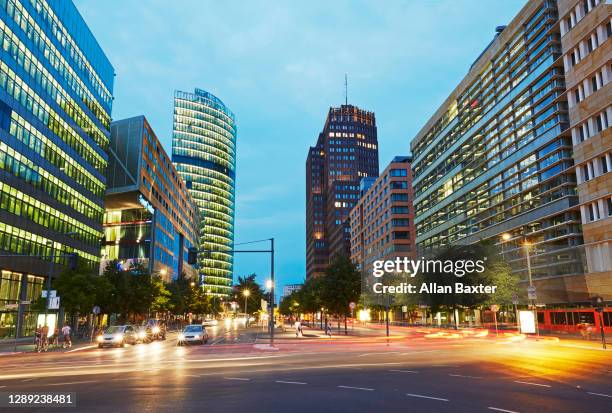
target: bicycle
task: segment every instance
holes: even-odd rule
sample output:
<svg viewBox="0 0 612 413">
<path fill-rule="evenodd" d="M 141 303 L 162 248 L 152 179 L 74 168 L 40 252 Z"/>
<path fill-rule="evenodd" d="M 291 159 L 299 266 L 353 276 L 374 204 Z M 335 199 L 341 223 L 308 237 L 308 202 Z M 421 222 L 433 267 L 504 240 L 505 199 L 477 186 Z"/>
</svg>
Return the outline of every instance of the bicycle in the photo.
<svg viewBox="0 0 612 413">
<path fill-rule="evenodd" d="M 48 340 L 44 337 L 37 336 L 35 340 L 35 351 L 39 353 L 42 352 L 47 352 L 48 350 Z"/>
</svg>

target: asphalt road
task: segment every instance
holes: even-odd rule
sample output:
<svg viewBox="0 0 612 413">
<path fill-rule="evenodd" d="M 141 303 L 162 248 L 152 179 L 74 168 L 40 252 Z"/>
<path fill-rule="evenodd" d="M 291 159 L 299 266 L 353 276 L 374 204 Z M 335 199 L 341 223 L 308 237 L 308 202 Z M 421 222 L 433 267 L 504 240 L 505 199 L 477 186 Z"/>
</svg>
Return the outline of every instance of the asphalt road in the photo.
<svg viewBox="0 0 612 413">
<path fill-rule="evenodd" d="M 0 360 L 0 392 L 72 392 L 76 394 L 76 408 L 68 411 L 99 412 L 341 412 L 555 412 L 612 412 L 612 352 L 599 351 L 594 347 L 544 341 L 485 338 L 428 338 L 417 332 L 396 335 L 389 340 L 367 337 L 347 337 L 295 339 L 291 333 L 277 336 L 277 350 L 268 349 L 259 331 L 220 326 L 210 331 L 212 345 L 177 347 L 171 336 L 167 341 L 114 349 L 85 348 L 75 352 L 3 356 Z M 21 408 L 16 411 L 61 411 L 66 409 L 38 408 Z"/>
</svg>

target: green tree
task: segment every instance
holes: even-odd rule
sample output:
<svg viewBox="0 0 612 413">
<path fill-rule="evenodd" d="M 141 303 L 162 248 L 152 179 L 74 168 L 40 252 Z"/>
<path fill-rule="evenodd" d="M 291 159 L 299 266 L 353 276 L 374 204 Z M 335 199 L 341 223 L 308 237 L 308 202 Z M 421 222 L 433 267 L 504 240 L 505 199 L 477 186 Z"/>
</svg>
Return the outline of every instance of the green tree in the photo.
<svg viewBox="0 0 612 413">
<path fill-rule="evenodd" d="M 321 278 L 321 282 L 320 295 L 323 306 L 331 313 L 337 316 L 346 316 L 349 312 L 349 303 L 358 301 L 361 291 L 361 277 L 359 272 L 349 258 L 344 256 L 338 255 L 333 260 L 331 264 L 326 271 L 325 276 Z"/>
<path fill-rule="evenodd" d="M 89 313 L 95 304 L 98 296 L 98 287 L 97 276 L 93 274 L 91 268 L 85 265 L 83 261 L 79 259 L 75 270 L 65 269 L 58 278 L 53 281 L 53 286 L 61 300 L 61 304 L 68 313 L 74 316 L 80 313 Z"/>
<path fill-rule="evenodd" d="M 252 274 L 244 277 L 238 277 L 238 282 L 234 287 L 233 292 L 237 303 L 241 312 L 245 312 L 245 297 L 244 293 L 248 290 L 247 305 L 247 309 L 250 314 L 256 313 L 260 308 L 261 299 L 264 299 L 264 294 L 261 287 L 256 280 L 256 274 Z"/>
</svg>

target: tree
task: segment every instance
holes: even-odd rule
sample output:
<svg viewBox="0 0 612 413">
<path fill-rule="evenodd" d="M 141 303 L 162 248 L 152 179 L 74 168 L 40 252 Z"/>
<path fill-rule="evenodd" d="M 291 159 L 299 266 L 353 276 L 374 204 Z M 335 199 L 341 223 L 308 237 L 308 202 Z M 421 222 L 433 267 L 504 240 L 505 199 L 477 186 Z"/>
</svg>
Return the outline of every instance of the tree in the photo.
<svg viewBox="0 0 612 413">
<path fill-rule="evenodd" d="M 344 256 L 338 255 L 333 260 L 331 264 L 326 271 L 325 276 L 321 278 L 322 286 L 320 293 L 323 306 L 331 313 L 340 316 L 346 316 L 349 312 L 349 302 L 356 302 L 359 298 L 361 290 L 361 279 L 359 272 L 349 258 Z"/>
<path fill-rule="evenodd" d="M 264 294 L 261 286 L 256 282 L 256 274 L 252 274 L 244 277 L 238 277 L 238 282 L 234 287 L 233 292 L 237 303 L 241 312 L 245 312 L 245 291 L 248 291 L 248 297 L 246 297 L 247 305 L 247 309 L 250 314 L 256 313 L 260 308 L 261 299 L 264 299 Z"/>
<path fill-rule="evenodd" d="M 89 313 L 95 304 L 99 293 L 98 288 L 97 278 L 92 272 L 91 268 L 84 263 L 80 258 L 77 263 L 77 267 L 73 270 L 67 269 L 62 272 L 58 278 L 54 280 L 53 287 L 61 298 L 61 304 L 68 313 L 75 316 L 79 313 Z"/>
<path fill-rule="evenodd" d="M 302 310 L 300 304 L 300 290 L 293 292 L 287 296 L 283 297 L 279 305 L 279 310 L 282 315 L 288 315 L 286 316 L 294 315 L 298 315 Z"/>
</svg>

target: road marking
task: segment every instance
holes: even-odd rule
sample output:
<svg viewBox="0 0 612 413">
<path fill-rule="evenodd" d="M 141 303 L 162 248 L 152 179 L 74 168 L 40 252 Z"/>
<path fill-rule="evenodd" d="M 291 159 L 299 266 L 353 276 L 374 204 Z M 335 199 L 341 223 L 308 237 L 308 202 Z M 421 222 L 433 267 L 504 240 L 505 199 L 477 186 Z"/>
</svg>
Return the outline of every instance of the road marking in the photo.
<svg viewBox="0 0 612 413">
<path fill-rule="evenodd" d="M 348 389 L 362 390 L 365 391 L 374 391 L 374 389 L 370 388 L 362 388 L 360 387 L 344 386 L 341 385 L 337 387 L 339 388 Z"/>
<path fill-rule="evenodd" d="M 30 378 L 22 380 L 22 382 L 27 382 L 37 379 L 35 378 Z"/>
<path fill-rule="evenodd" d="M 391 372 L 409 373 L 419 373 L 418 371 L 410 370 L 388 370 Z"/>
<path fill-rule="evenodd" d="M 536 386 L 550 388 L 551 386 L 551 385 L 535 383 L 529 382 L 519 381 L 515 381 L 513 382 L 523 384 Z"/>
<path fill-rule="evenodd" d="M 248 378 L 242 378 L 228 377 L 224 377 L 224 379 L 229 380 L 246 381 L 250 381 L 250 379 Z"/>
<path fill-rule="evenodd" d="M 492 410 L 507 413 L 518 413 L 520 412 L 509 410 L 493 407 L 488 407 L 489 410 Z"/>
<path fill-rule="evenodd" d="M 3 386 L 0 386 L 0 388 L 4 388 L 8 386 L 5 385 L 1 385 Z"/>
<path fill-rule="evenodd" d="M 305 385 L 308 384 L 304 382 L 286 381 L 276 380 L 275 382 L 277 383 L 290 384 Z"/>
<path fill-rule="evenodd" d="M 92 346 L 87 346 L 79 348 L 73 349 L 74 350 L 65 351 L 65 353 L 70 353 L 79 351 L 92 348 L 97 347 L 97 345 L 90 345 Z"/>
<path fill-rule="evenodd" d="M 95 383 L 99 381 L 95 380 L 89 380 L 87 381 L 82 381 L 70 382 L 60 383 L 56 383 L 44 384 L 47 386 L 54 386 L 71 385 L 78 384 Z"/>
<path fill-rule="evenodd" d="M 197 375 L 194 375 L 186 374 L 182 376 L 189 377 L 194 377 L 198 378 L 201 376 Z"/>
<path fill-rule="evenodd" d="M 127 378 L 116 378 L 118 379 L 113 379 L 110 381 L 128 381 L 133 379 Z"/>
<path fill-rule="evenodd" d="M 588 394 L 592 395 L 605 397 L 612 398 L 612 395 L 602 394 L 601 393 L 587 392 Z"/>
<path fill-rule="evenodd" d="M 477 379 L 481 379 L 484 377 L 474 376 L 465 375 L 457 374 L 449 374 L 449 376 L 454 377 L 468 378 Z"/>
<path fill-rule="evenodd" d="M 422 398 L 435 400 L 449 402 L 449 400 L 447 399 L 435 397 L 422 395 L 415 394 L 411 394 L 407 393 L 406 395 L 412 397 Z"/>
</svg>

